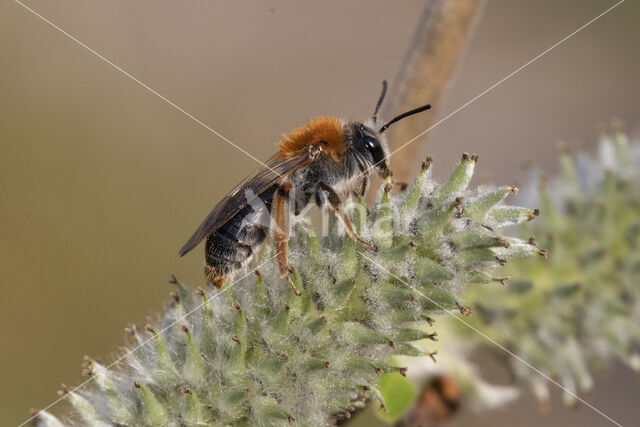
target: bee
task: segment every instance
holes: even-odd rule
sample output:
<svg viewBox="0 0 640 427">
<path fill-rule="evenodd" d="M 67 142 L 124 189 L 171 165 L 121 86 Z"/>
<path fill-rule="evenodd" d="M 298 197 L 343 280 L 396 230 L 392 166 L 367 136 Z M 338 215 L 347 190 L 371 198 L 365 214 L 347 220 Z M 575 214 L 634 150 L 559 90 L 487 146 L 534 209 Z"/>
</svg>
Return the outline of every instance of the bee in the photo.
<svg viewBox="0 0 640 427">
<path fill-rule="evenodd" d="M 178 255 L 183 256 L 205 239 L 205 273 L 207 281 L 219 288 L 249 261 L 268 235 L 272 236 L 275 246 L 278 270 L 296 295 L 300 295 L 289 275 L 293 270 L 288 261 L 289 223 L 297 219 L 308 205 L 313 202 L 319 207 L 328 204 L 342 224 L 349 237 L 370 248 L 375 248 L 375 244 L 360 238 L 354 229 L 350 217 L 344 210 L 342 200 L 350 195 L 365 196 L 370 182 L 369 176 L 374 170 L 384 177 L 391 175 L 386 162 L 389 153 L 384 133 L 394 122 L 429 109 L 431 105 L 425 105 L 399 115 L 380 127 L 377 116 L 385 96 L 387 85 L 385 80 L 372 118 L 365 121 L 346 121 L 333 117 L 316 118 L 284 135 L 278 144 L 279 151 L 265 162 L 263 167 L 258 169 L 232 189 L 214 208 L 180 250 Z"/>
</svg>

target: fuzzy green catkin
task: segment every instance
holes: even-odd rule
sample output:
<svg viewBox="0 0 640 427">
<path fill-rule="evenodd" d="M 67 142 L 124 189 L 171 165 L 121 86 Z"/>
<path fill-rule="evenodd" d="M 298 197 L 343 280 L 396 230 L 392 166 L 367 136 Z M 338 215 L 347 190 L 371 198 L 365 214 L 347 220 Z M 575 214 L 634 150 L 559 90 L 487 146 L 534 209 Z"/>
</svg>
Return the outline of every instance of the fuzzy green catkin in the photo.
<svg viewBox="0 0 640 427">
<path fill-rule="evenodd" d="M 558 379 L 562 386 L 574 393 L 590 391 L 593 386 L 593 370 L 613 359 L 617 359 L 640 372 L 639 356 L 636 352 L 640 337 L 640 236 L 640 146 L 629 146 L 626 134 L 616 132 L 612 135 L 603 135 L 600 145 L 600 159 L 595 159 L 583 153 L 573 156 L 565 152 L 560 155 L 561 173 L 559 179 L 546 183 L 538 181 L 526 197 L 532 203 L 540 204 L 543 214 L 540 220 L 522 226 L 523 237 L 535 235 L 522 250 L 530 251 L 533 243 L 550 249 L 549 259 L 544 261 L 537 257 L 510 262 L 504 271 L 516 279 L 510 289 L 470 289 L 466 297 L 477 309 L 478 314 L 469 319 L 474 326 L 549 376 Z M 546 385 L 537 373 L 525 367 L 518 360 L 510 359 L 511 367 L 516 376 L 532 387 L 541 400 L 547 400 Z M 525 218 L 526 212 L 516 215 L 513 207 L 493 207 L 488 214 L 499 223 L 505 223 L 504 213 L 509 213 Z M 461 326 L 456 333 L 461 339 L 473 337 L 474 333 Z M 576 397 L 565 392 L 564 402 L 576 404 Z M 511 249 L 499 249 L 494 252 L 502 258 L 502 251 Z"/>
<path fill-rule="evenodd" d="M 429 353 L 417 342 L 433 342 L 437 334 L 422 328 L 435 312 L 460 307 L 459 295 L 470 282 L 499 284 L 503 278 L 494 274 L 508 258 L 532 254 L 538 249 L 524 241 L 501 234 L 500 228 L 533 216 L 533 209 L 502 207 L 501 202 L 513 187 L 467 191 L 478 156 L 465 154 L 447 182 L 439 187 L 430 177 L 431 158 L 424 162 L 422 172 L 407 193 L 392 194 L 390 181 L 386 181 L 368 215 L 362 200 L 356 202 L 352 214 L 357 232 L 376 243 L 376 252 L 334 231 L 335 219 L 330 221 L 332 232 L 320 239 L 311 227 L 299 224 L 290 244 L 292 279 L 303 294 L 296 298 L 278 272 L 274 261 L 266 262 L 255 275 L 243 270 L 226 288 L 190 291 L 174 278 L 178 293 L 159 326 L 147 325 L 148 337 L 139 336 L 135 327 L 129 330 L 139 347 L 113 375 L 90 358 L 87 373 L 96 377 L 97 388 L 90 393 L 80 390 L 73 396 L 82 396 L 81 404 L 73 404 L 83 419 L 124 425 L 290 425 L 322 425 L 347 416 L 369 399 L 382 408 L 386 407 L 376 384 L 380 375 L 396 372 L 406 375 L 405 367 L 396 365 L 392 356 L 421 356 Z M 56 425 L 48 413 L 37 418 L 39 425 Z M 263 253 L 274 253 L 269 246 Z"/>
</svg>

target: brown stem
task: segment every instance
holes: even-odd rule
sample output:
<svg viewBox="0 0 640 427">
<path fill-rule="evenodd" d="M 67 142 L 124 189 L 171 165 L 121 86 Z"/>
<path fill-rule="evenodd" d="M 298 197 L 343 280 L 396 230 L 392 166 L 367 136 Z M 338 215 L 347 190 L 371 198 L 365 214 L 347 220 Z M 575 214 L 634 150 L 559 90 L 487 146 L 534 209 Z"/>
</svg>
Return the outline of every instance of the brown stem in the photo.
<svg viewBox="0 0 640 427">
<path fill-rule="evenodd" d="M 427 103 L 431 104 L 433 109 L 417 118 L 402 120 L 389 129 L 389 144 L 392 152 L 424 131 L 435 122 L 436 115 L 452 80 L 456 67 L 487 0 L 432 0 L 425 9 L 401 69 L 392 86 L 393 98 L 385 110 L 385 117 L 391 117 L 402 112 Z M 416 159 L 425 157 L 426 151 L 425 136 L 405 147 L 391 158 L 391 163 L 395 179 L 402 181 L 411 180 L 417 174 Z"/>
</svg>

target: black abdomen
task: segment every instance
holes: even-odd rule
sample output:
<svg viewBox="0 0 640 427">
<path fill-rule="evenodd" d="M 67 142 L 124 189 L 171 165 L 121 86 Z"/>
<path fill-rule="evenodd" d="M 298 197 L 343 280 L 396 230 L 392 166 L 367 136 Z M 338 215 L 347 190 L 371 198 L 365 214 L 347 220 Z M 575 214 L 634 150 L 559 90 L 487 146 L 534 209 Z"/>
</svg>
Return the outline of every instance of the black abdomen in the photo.
<svg viewBox="0 0 640 427">
<path fill-rule="evenodd" d="M 238 270 L 252 257 L 255 249 L 262 244 L 269 231 L 269 215 L 271 211 L 272 199 L 278 185 L 275 185 L 258 196 L 258 202 L 261 207 L 264 203 L 266 211 L 250 220 L 251 216 L 256 214 L 252 205 L 247 205 L 226 223 L 214 232 L 208 235 L 205 246 L 205 260 L 207 267 L 207 279 L 218 286 L 222 286 L 224 279 Z"/>
</svg>

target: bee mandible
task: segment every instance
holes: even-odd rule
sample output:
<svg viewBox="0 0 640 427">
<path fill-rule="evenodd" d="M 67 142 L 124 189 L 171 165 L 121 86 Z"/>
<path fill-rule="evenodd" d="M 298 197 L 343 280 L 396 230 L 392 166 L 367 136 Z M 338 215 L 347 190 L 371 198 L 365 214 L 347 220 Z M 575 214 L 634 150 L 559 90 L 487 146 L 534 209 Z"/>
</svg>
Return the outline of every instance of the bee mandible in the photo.
<svg viewBox="0 0 640 427">
<path fill-rule="evenodd" d="M 180 250 L 178 255 L 183 256 L 206 238 L 205 253 L 205 274 L 208 282 L 213 283 L 218 289 L 249 261 L 268 235 L 272 236 L 275 246 L 278 270 L 296 295 L 300 294 L 290 277 L 291 267 L 288 262 L 289 220 L 295 221 L 312 200 L 319 208 L 327 203 L 340 221 L 349 237 L 370 248 L 375 248 L 375 244 L 360 238 L 354 229 L 350 217 L 344 210 L 342 200 L 350 195 L 364 196 L 369 186 L 369 174 L 375 170 L 384 178 L 390 174 L 386 161 L 389 153 L 384 133 L 391 125 L 404 118 L 429 109 L 431 105 L 425 105 L 401 114 L 379 127 L 377 116 L 386 93 L 387 85 L 385 80 L 372 118 L 364 121 L 346 121 L 333 117 L 316 118 L 283 136 L 278 145 L 280 151 L 265 162 L 263 167 L 257 170 L 233 188 L 214 208 Z M 267 215 L 268 221 L 260 221 L 261 215 Z"/>
</svg>

